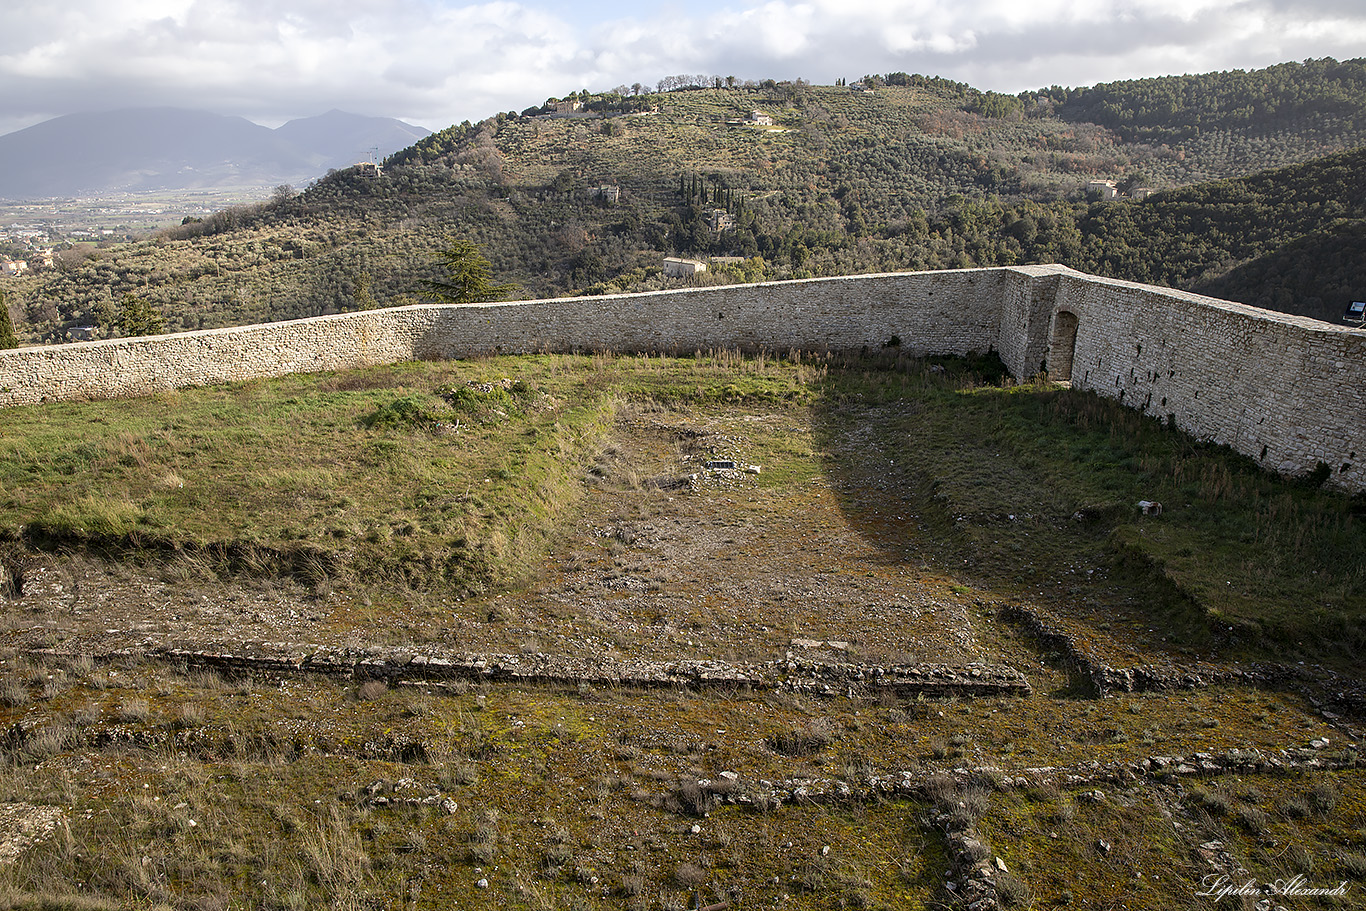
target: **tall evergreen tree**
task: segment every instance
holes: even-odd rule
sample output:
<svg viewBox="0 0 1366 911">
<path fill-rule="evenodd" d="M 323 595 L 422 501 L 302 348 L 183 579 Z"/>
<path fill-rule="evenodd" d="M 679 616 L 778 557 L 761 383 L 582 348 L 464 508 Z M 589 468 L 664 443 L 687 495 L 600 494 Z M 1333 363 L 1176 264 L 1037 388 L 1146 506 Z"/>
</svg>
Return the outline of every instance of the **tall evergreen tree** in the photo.
<svg viewBox="0 0 1366 911">
<path fill-rule="evenodd" d="M 165 329 L 165 320 L 160 310 L 147 301 L 130 293 L 125 295 L 118 312 L 117 325 L 120 333 L 127 337 L 154 335 L 162 333 Z"/>
<path fill-rule="evenodd" d="M 0 290 L 0 350 L 20 347 L 17 339 L 3 290 Z"/>
<path fill-rule="evenodd" d="M 421 281 L 422 293 L 431 300 L 442 303 L 460 304 L 503 300 L 519 287 L 514 284 L 496 285 L 492 283 L 492 267 L 477 245 L 464 238 L 452 236 L 435 256 L 445 274 L 442 278 Z"/>
</svg>

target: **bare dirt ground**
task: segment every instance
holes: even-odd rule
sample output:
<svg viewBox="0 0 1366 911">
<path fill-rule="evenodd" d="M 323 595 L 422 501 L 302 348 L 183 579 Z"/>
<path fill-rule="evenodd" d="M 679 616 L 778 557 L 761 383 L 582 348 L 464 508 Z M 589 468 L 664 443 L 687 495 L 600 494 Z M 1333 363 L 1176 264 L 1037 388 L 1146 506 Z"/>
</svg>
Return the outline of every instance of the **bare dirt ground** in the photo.
<svg viewBox="0 0 1366 911">
<path fill-rule="evenodd" d="M 351 594 L 316 593 L 286 581 L 209 583 L 185 575 L 174 563 L 142 567 L 79 554 L 37 556 L 26 571 L 22 597 L 10 601 L 7 637 L 11 645 L 96 654 L 118 648 L 217 647 L 281 641 L 302 646 L 362 648 L 402 641 L 460 652 L 579 654 L 591 652 L 618 659 L 768 661 L 794 653 L 875 664 L 939 663 L 961 665 L 987 660 L 987 650 L 975 635 L 970 593 L 918 567 L 890 529 L 856 524 L 843 504 L 839 482 L 820 474 L 770 484 L 757 438 L 787 437 L 798 450 L 811 450 L 811 427 L 795 421 L 792 412 L 721 412 L 704 417 L 675 411 L 636 415 L 620 421 L 616 438 L 587 476 L 587 497 L 577 522 L 522 589 L 467 603 L 425 603 L 395 624 L 371 625 Z M 736 467 L 708 469 L 719 461 Z"/>
</svg>

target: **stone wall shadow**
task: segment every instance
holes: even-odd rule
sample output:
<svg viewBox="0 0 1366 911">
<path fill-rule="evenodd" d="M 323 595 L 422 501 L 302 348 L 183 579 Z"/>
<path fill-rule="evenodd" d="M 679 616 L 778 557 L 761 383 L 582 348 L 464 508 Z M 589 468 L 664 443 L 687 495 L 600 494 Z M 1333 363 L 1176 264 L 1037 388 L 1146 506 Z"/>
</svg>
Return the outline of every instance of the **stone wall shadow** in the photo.
<svg viewBox="0 0 1366 911">
<path fill-rule="evenodd" d="M 892 347 L 878 351 L 827 355 L 828 372 L 817 385 L 819 396 L 811 411 L 814 449 L 826 456 L 824 473 L 849 524 L 894 563 L 909 563 L 951 575 L 962 561 L 970 559 L 971 544 L 960 534 L 934 471 L 913 462 L 911 449 L 890 444 L 887 434 L 914 424 L 919 409 L 917 390 L 943 387 L 956 382 L 995 382 L 1008 375 L 995 355 L 967 358 L 914 358 Z M 870 396 L 867 385 L 893 386 L 905 380 L 908 391 L 905 395 Z M 868 385 L 852 379 L 860 375 L 873 380 Z"/>
<path fill-rule="evenodd" d="M 1159 567 L 1124 553 L 1113 530 L 1130 519 L 1127 501 L 1076 502 L 1050 482 L 1050 471 L 1015 452 L 992 428 L 1019 427 L 1064 391 L 1040 383 L 1007 395 L 975 395 L 973 389 L 1013 382 L 995 354 L 962 358 L 917 358 L 886 350 L 833 356 L 813 411 L 813 446 L 827 455 L 824 471 L 848 524 L 892 564 L 912 567 L 947 580 L 954 589 L 986 603 L 1034 603 L 1059 613 L 1107 623 L 1106 617 L 1155 618 L 1193 642 L 1208 640 L 1208 623 L 1202 608 L 1174 586 Z M 945 396 L 961 400 L 963 419 L 956 422 L 945 409 Z"/>
</svg>

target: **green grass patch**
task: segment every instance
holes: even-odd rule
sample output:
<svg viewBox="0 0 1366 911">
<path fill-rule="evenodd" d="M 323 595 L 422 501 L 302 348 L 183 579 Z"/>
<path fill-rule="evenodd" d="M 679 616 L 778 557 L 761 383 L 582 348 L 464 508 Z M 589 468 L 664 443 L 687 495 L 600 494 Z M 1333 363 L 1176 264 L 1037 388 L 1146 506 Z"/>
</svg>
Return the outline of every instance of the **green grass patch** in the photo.
<svg viewBox="0 0 1366 911">
<path fill-rule="evenodd" d="M 1193 909 L 1207 906 L 1209 899 L 1196 897 L 1206 869 L 1191 861 L 1186 841 L 1163 814 L 1165 806 L 1153 792 L 1111 796 L 1102 802 L 1086 798 L 1091 793 L 1045 786 L 996 794 L 977 829 L 1013 872 L 1029 885 L 1035 907 L 1103 908 L 1126 902 L 1135 907 Z"/>
</svg>

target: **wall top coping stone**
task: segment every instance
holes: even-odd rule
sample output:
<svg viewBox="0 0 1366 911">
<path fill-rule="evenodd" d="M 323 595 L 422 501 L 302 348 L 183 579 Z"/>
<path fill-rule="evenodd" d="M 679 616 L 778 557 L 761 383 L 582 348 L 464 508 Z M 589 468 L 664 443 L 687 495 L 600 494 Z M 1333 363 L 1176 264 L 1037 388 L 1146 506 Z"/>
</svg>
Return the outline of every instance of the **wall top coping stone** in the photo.
<svg viewBox="0 0 1366 911">
<path fill-rule="evenodd" d="M 1259 308 L 1254 306 L 1167 287 L 1099 276 L 1059 267 L 1066 270 L 1071 276 L 1090 284 L 1158 294 L 1206 307 L 1262 321 L 1293 326 L 1299 329 L 1330 334 L 1366 336 L 1362 329 L 1322 321 L 1307 317 Z"/>
<path fill-rule="evenodd" d="M 185 340 L 226 336 L 257 331 L 267 327 L 273 329 L 303 324 L 324 325 L 328 323 L 353 321 L 364 318 L 367 314 L 383 312 L 391 314 L 440 312 L 450 310 L 495 310 L 506 308 L 637 299 L 643 303 L 653 299 L 722 292 L 737 289 L 848 283 L 859 281 L 941 275 L 961 273 L 978 275 L 1009 272 L 1038 276 L 1057 273 L 1081 276 L 1086 275 L 1061 265 L 986 267 L 950 270 L 933 270 L 878 273 L 673 289 L 634 293 L 459 304 L 422 303 L 363 311 L 354 311 L 266 323 L 259 323 L 154 335 L 95 340 L 48 345 L 29 345 L 14 349 L 0 350 L 0 359 L 12 352 L 22 351 L 31 356 L 35 349 L 83 351 L 138 345 L 154 340 L 168 339 Z"/>
</svg>

